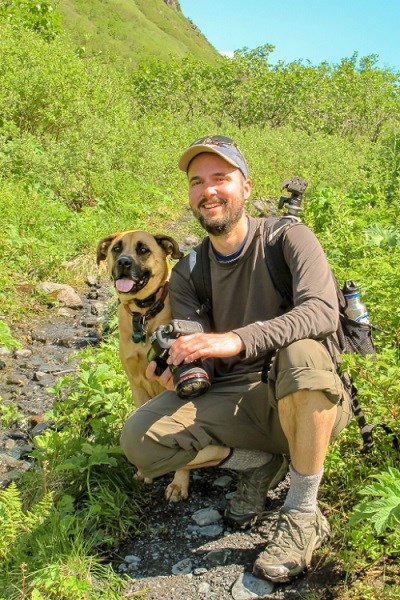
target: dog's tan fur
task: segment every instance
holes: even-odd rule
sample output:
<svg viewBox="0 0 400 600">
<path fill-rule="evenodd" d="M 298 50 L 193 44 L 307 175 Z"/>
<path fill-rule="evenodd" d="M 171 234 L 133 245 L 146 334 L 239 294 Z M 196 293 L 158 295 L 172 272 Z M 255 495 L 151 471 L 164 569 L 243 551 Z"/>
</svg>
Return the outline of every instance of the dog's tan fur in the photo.
<svg viewBox="0 0 400 600">
<path fill-rule="evenodd" d="M 97 249 L 97 264 L 107 259 L 108 272 L 115 285 L 118 279 L 132 280 L 133 288 L 128 292 L 116 290 L 120 303 L 118 307 L 119 341 L 120 360 L 128 377 L 135 406 L 139 407 L 165 389 L 155 381 L 146 379 L 145 372 L 148 365 L 147 354 L 150 347 L 150 336 L 160 325 L 168 323 L 172 318 L 168 293 L 164 300 L 164 308 L 153 317 L 146 320 L 145 329 L 146 336 L 144 342 L 134 343 L 132 339 L 132 312 L 138 312 L 145 316 L 149 307 L 142 308 L 136 304 L 135 300 L 140 302 L 154 295 L 154 300 L 159 299 L 163 292 L 164 286 L 168 281 L 170 273 L 169 256 L 175 259 L 183 257 L 176 241 L 168 235 L 152 235 L 144 231 L 134 230 L 113 233 L 100 240 Z M 185 469 L 176 472 L 173 480 L 166 490 L 167 499 L 174 502 L 188 497 L 189 472 Z"/>
</svg>

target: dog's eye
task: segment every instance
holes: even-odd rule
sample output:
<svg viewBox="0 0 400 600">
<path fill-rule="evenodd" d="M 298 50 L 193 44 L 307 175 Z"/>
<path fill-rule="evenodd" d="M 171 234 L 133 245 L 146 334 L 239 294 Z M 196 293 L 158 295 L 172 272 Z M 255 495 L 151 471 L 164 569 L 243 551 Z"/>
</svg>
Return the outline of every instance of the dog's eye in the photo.
<svg viewBox="0 0 400 600">
<path fill-rule="evenodd" d="M 145 255 L 150 253 L 150 250 L 145 246 L 138 246 L 137 249 L 137 254 L 141 255 Z"/>
<path fill-rule="evenodd" d="M 114 245 L 112 249 L 112 252 L 118 254 L 116 253 L 120 253 L 122 249 L 122 245 L 119 243 L 118 243 Z"/>
</svg>

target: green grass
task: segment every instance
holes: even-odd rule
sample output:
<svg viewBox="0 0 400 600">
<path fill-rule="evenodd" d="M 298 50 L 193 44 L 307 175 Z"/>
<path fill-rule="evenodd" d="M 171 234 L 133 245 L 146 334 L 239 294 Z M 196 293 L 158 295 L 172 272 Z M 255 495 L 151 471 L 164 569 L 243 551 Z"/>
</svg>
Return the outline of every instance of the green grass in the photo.
<svg viewBox="0 0 400 600">
<path fill-rule="evenodd" d="M 89 55 L 98 54 L 131 68 L 150 57 L 156 57 L 167 61 L 171 56 L 182 57 L 188 54 L 214 65 L 219 59 L 218 53 L 198 30 L 184 17 L 179 8 L 175 9 L 169 6 L 162 0 L 114 0 L 110 3 L 99 0 L 65 0 L 58 6 L 63 18 L 62 25 L 77 47 L 84 47 Z"/>
</svg>

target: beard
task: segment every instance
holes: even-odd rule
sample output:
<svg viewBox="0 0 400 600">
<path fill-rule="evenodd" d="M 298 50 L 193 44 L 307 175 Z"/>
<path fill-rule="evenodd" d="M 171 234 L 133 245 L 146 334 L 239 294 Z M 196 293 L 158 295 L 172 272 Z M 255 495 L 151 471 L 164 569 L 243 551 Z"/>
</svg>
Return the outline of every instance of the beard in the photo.
<svg viewBox="0 0 400 600">
<path fill-rule="evenodd" d="M 203 228 L 210 234 L 218 236 L 229 233 L 240 220 L 244 211 L 244 194 L 241 194 L 241 197 L 232 202 L 228 202 L 224 199 L 219 197 L 215 198 L 224 206 L 224 214 L 218 218 L 212 218 L 202 214 L 199 209 L 191 209 L 193 213 L 198 220 Z M 205 200 L 199 203 L 199 208 L 206 202 Z"/>
</svg>

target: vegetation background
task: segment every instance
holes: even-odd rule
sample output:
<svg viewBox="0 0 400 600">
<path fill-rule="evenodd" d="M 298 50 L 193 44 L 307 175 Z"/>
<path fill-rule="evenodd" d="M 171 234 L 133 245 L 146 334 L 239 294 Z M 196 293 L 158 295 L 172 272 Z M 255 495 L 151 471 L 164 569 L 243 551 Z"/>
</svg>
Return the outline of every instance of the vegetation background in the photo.
<svg viewBox="0 0 400 600">
<path fill-rule="evenodd" d="M 344 58 L 339 64 L 268 63 L 272 46 L 237 51 L 233 59 L 221 58 L 195 27 L 181 15 L 178 1 L 142 0 L 111 2 L 71 0 L 55 5 L 49 0 L 3 0 L 0 6 L 0 295 L 1 306 L 0 343 L 9 347 L 16 344 L 14 325 L 44 303 L 34 286 L 45 278 L 80 286 L 86 272 L 92 271 L 97 240 L 114 230 L 142 227 L 158 233 L 175 222 L 176 237 L 197 228 L 186 216 L 186 181 L 176 164 L 181 151 L 192 140 L 210 132 L 233 136 L 248 157 L 256 197 L 278 197 L 281 181 L 297 173 L 309 181 L 304 219 L 319 237 L 338 279 L 352 278 L 359 282 L 372 322 L 386 331 L 376 330 L 377 361 L 346 356 L 346 367 L 352 372 L 368 419 L 398 431 L 400 378 L 399 352 L 400 166 L 399 73 L 377 67 L 376 56 Z M 125 582 L 114 574 L 109 564 L 113 549 L 132 531 L 139 531 L 147 494 L 134 482 L 118 447 L 118 433 L 129 408 L 129 391 L 115 355 L 116 341 L 112 335 L 99 349 L 82 351 L 78 378 L 61 378 L 54 390 L 55 402 L 52 417 L 65 427 L 36 438 L 36 468 L 0 494 L 0 597 L 24 599 L 120 598 Z M 400 486 L 399 455 L 390 437 L 377 428 L 375 449 L 367 456 L 361 454 L 357 424 L 352 424 L 330 450 L 320 501 L 330 509 L 335 537 L 326 552 L 345 569 L 349 576 L 335 592 L 337 598 L 398 598 L 400 593 Z M 5 427 L 22 417 L 6 398 L 0 400 L 0 416 Z"/>
</svg>

